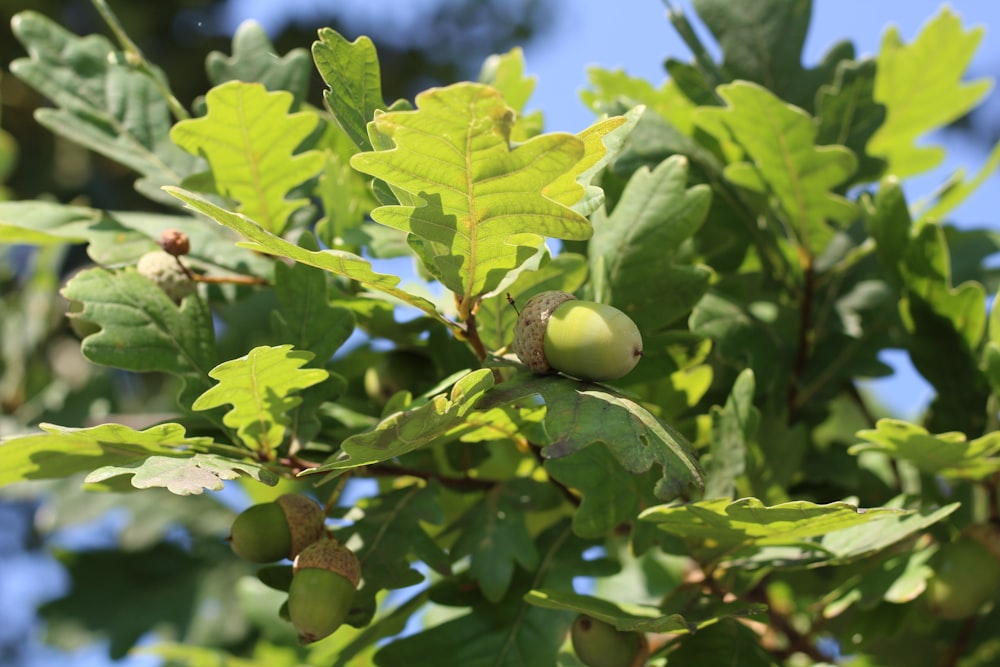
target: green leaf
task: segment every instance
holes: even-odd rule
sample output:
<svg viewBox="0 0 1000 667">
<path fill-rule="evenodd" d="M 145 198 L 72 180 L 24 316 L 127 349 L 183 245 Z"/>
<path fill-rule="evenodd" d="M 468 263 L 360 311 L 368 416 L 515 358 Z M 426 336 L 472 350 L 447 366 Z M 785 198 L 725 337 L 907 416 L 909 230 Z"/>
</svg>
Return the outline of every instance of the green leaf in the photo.
<svg viewBox="0 0 1000 667">
<path fill-rule="evenodd" d="M 722 558 L 728 561 L 744 558 L 774 547 L 809 548 L 822 553 L 827 551 L 820 542 L 810 541 L 824 535 L 888 517 L 901 517 L 910 513 L 901 510 L 885 508 L 863 509 L 848 503 L 817 504 L 806 501 L 793 501 L 767 507 L 757 498 L 744 498 L 733 501 L 726 498 L 704 500 L 679 506 L 658 506 L 645 511 L 640 518 L 654 523 L 660 529 L 688 542 L 696 559 L 704 563 Z M 787 553 L 773 552 L 775 561 L 787 557 Z"/>
<path fill-rule="evenodd" d="M 821 87 L 818 95 L 816 116 L 819 123 L 817 138 L 817 144 L 833 144 L 845 146 L 858 156 L 859 164 L 851 182 L 865 182 L 874 180 L 882 174 L 886 166 L 884 160 L 867 154 L 866 149 L 870 139 L 882 124 L 886 114 L 885 107 L 874 100 L 874 93 L 877 68 L 874 60 L 867 59 L 859 62 L 842 60 L 836 71 L 836 77 L 832 84 Z"/>
<path fill-rule="evenodd" d="M 618 630 L 626 632 L 661 633 L 694 633 L 726 617 L 745 617 L 763 614 L 766 605 L 738 602 L 716 610 L 706 617 L 702 614 L 672 614 L 666 615 L 658 608 L 653 606 L 613 601 L 589 595 L 549 589 L 531 590 L 524 598 L 530 604 L 548 609 L 572 611 L 577 614 L 584 614 L 612 625 Z"/>
<path fill-rule="evenodd" d="M 24 480 L 64 478 L 79 472 L 88 472 L 102 466 L 123 466 L 140 464 L 151 456 L 189 457 L 196 453 L 208 451 L 214 443 L 209 437 L 188 437 L 184 427 L 178 424 L 163 424 L 140 431 L 118 424 L 109 423 L 89 428 L 77 429 L 45 424 L 39 426 L 44 433 L 24 436 L 0 441 L 0 450 L 4 463 L 0 470 L 0 486 Z"/>
<path fill-rule="evenodd" d="M 574 534 L 586 538 L 598 538 L 607 536 L 624 524 L 634 522 L 642 510 L 659 503 L 653 491 L 657 481 L 655 472 L 636 474 L 623 467 L 607 445 L 598 442 L 592 444 L 569 456 L 545 460 L 544 465 L 546 472 L 565 487 L 578 491 L 582 497 L 579 505 L 573 515 L 572 523 Z"/>
<path fill-rule="evenodd" d="M 185 395 L 199 393 L 210 386 L 209 370 L 217 364 L 211 313 L 203 300 L 195 296 L 186 297 L 179 307 L 152 281 L 131 269 L 115 272 L 95 268 L 79 272 L 62 289 L 64 297 L 83 303 L 83 311 L 73 316 L 100 326 L 101 331 L 85 338 L 82 344 L 82 354 L 95 363 L 140 372 L 159 371 L 172 373 L 185 381 Z"/>
<path fill-rule="evenodd" d="M 611 215 L 594 217 L 594 235 L 590 242 L 588 254 L 593 282 L 600 286 L 595 296 L 597 301 L 614 305 L 628 314 L 647 337 L 666 328 L 691 310 L 706 291 L 711 274 L 710 268 L 683 263 L 678 257 L 680 247 L 698 230 L 708 211 L 712 192 L 705 184 L 687 188 L 688 164 L 684 157 L 676 156 L 664 161 L 653 170 L 641 168 L 631 176 Z M 652 284 L 662 289 L 649 289 Z"/>
<path fill-rule="evenodd" d="M 307 112 L 288 113 L 294 97 L 286 91 L 269 92 L 260 84 L 231 81 L 212 88 L 206 97 L 208 111 L 205 117 L 178 122 L 169 134 L 175 143 L 192 154 L 204 156 L 210 163 L 215 190 L 219 193 L 240 203 L 239 211 L 273 233 L 281 234 L 287 225 L 290 215 L 308 201 L 303 198 L 290 200 L 285 197 L 293 188 L 318 174 L 326 159 L 319 150 L 296 153 L 296 149 L 315 128 L 320 117 Z"/>
<path fill-rule="evenodd" d="M 255 21 L 247 20 L 239 25 L 232 38 L 232 55 L 228 57 L 219 51 L 210 52 L 206 59 L 206 70 L 213 87 L 231 80 L 262 83 L 268 91 L 287 91 L 292 93 L 293 99 L 290 109 L 296 111 L 306 97 L 312 72 L 310 55 L 304 48 L 293 49 L 283 56 L 278 56 L 274 47 L 263 27 Z"/>
<path fill-rule="evenodd" d="M 453 557 L 470 556 L 469 575 L 477 581 L 484 598 L 493 603 L 499 603 L 506 594 L 513 580 L 515 564 L 519 564 L 529 571 L 534 571 L 538 565 L 539 555 L 526 523 L 526 512 L 533 509 L 525 500 L 529 495 L 520 492 L 521 485 L 499 485 L 484 494 L 481 500 L 465 513 L 456 527 L 460 532 L 451 551 Z"/>
<path fill-rule="evenodd" d="M 446 605 L 467 607 L 468 611 L 384 646 L 376 655 L 375 664 L 384 667 L 438 667 L 444 655 L 449 663 L 466 667 L 553 667 L 558 651 L 565 640 L 573 618 L 571 613 L 543 609 L 527 603 L 523 597 L 532 587 L 570 588 L 573 576 L 606 573 L 596 569 L 596 563 L 581 561 L 580 554 L 586 546 L 572 536 L 567 524 L 560 522 L 537 537 L 538 567 L 532 574 L 517 570 L 507 594 L 500 602 L 493 604 L 475 594 L 474 582 L 462 579 L 445 582 L 440 591 L 432 591 L 432 600 L 442 598 L 457 586 L 462 588 L 450 594 L 461 598 L 454 602 L 443 600 Z"/>
<path fill-rule="evenodd" d="M 853 445 L 848 451 L 855 455 L 870 451 L 880 452 L 894 459 L 908 461 L 924 473 L 951 478 L 982 480 L 1000 470 L 1000 433 L 993 432 L 970 441 L 962 432 L 948 432 L 931 435 L 924 427 L 893 419 L 879 419 L 875 429 L 860 430 L 856 435 L 866 442 Z"/>
<path fill-rule="evenodd" d="M 940 147 L 917 146 L 916 141 L 928 133 L 944 126 L 963 116 L 979 102 L 991 88 L 990 82 L 983 80 L 966 83 L 963 78 L 984 33 L 982 28 L 963 30 L 960 19 L 950 8 L 944 7 L 936 17 L 926 24 L 915 40 L 909 46 L 903 42 L 896 28 L 891 26 L 885 33 L 877 60 L 875 99 L 886 107 L 887 115 L 884 123 L 871 139 L 867 151 L 888 161 L 888 172 L 902 178 L 921 173 L 937 166 L 945 155 Z"/>
<path fill-rule="evenodd" d="M 196 453 L 185 457 L 151 455 L 144 459 L 119 465 L 107 465 L 94 470 L 83 479 L 85 484 L 97 484 L 122 475 L 132 475 L 131 483 L 133 487 L 140 489 L 163 487 L 172 493 L 179 495 L 201 494 L 205 489 L 219 491 L 223 489 L 225 480 L 233 480 L 245 475 L 259 482 L 274 486 L 278 480 L 277 476 L 256 464 L 212 454 Z"/>
<path fill-rule="evenodd" d="M 159 189 L 162 185 L 179 183 L 188 175 L 201 168 L 201 160 L 180 150 L 168 139 L 172 121 L 168 103 L 152 76 L 128 65 L 123 53 L 114 49 L 102 35 L 78 37 L 42 15 L 30 10 L 16 14 L 11 24 L 14 34 L 24 45 L 31 58 L 14 60 L 9 67 L 16 76 L 52 101 L 56 107 L 36 111 L 35 118 L 49 130 L 126 166 L 143 175 L 135 185 L 142 194 L 161 203 L 173 204 Z"/>
<path fill-rule="evenodd" d="M 706 472 L 705 497 L 710 498 L 724 497 L 731 498 L 736 494 L 737 480 L 745 473 L 748 444 L 755 434 L 761 417 L 760 411 L 753 405 L 755 382 L 753 371 L 747 368 L 738 375 L 724 407 L 714 406 L 711 412 L 711 441 L 708 460 L 705 464 Z"/>
<path fill-rule="evenodd" d="M 398 276 L 373 272 L 371 263 L 359 256 L 349 252 L 333 250 L 312 251 L 301 248 L 267 231 L 246 216 L 226 210 L 193 193 L 177 188 L 166 188 L 169 193 L 185 202 L 191 209 L 203 213 L 217 222 L 238 232 L 248 239 L 242 246 L 262 253 L 284 257 L 352 279 L 366 286 L 390 295 L 438 319 L 442 319 L 435 305 L 425 298 L 411 294 L 397 287 L 401 280 Z"/>
<path fill-rule="evenodd" d="M 480 408 L 501 404 L 538 395 L 544 400 L 547 410 L 544 425 L 552 440 L 540 451 L 545 458 L 556 459 L 573 454 L 594 443 L 601 442 L 607 446 L 622 467 L 632 474 L 643 474 L 656 465 L 662 469 L 662 475 L 655 487 L 656 496 L 663 499 L 671 499 L 702 485 L 701 470 L 686 441 L 681 435 L 637 403 L 607 387 L 556 376 L 521 376 L 498 386 Z"/>
<path fill-rule="evenodd" d="M 427 446 L 446 435 L 457 426 L 462 424 L 465 416 L 475 407 L 475 403 L 494 382 L 490 369 L 480 369 L 467 374 L 455 384 L 449 395 L 442 394 L 415 408 L 390 414 L 379 422 L 372 431 L 351 436 L 341 443 L 342 454 L 336 454 L 321 466 L 308 472 L 315 473 L 343 470 L 388 460 Z"/>
<path fill-rule="evenodd" d="M 806 70 L 802 65 L 802 53 L 811 18 L 812 0 L 763 0 L 735 5 L 727 0 L 694 0 L 693 5 L 697 13 L 719 43 L 723 54 L 721 70 L 729 81 L 743 80 L 766 86 L 778 97 L 808 110 L 812 109 L 818 87 L 831 78 L 833 70 L 841 59 L 853 59 L 853 50 L 849 45 L 837 44 L 824 58 L 818 67 Z M 709 87 L 713 88 L 722 81 L 708 81 Z"/>
<path fill-rule="evenodd" d="M 361 35 L 353 42 L 349 42 L 337 32 L 329 28 L 323 28 L 318 33 L 319 41 L 313 43 L 312 53 L 317 69 L 329 88 L 324 93 L 324 98 L 335 119 L 357 147 L 363 151 L 373 151 L 367 127 L 377 111 L 387 109 L 382 97 L 380 67 L 376 50 L 370 38 Z"/>
<path fill-rule="evenodd" d="M 351 165 L 421 199 L 418 206 L 383 206 L 371 212 L 375 221 L 411 234 L 410 242 L 423 260 L 426 269 L 459 297 L 459 302 L 468 310 L 479 298 L 497 288 L 508 274 L 536 254 L 545 236 L 582 241 L 592 233 L 587 219 L 566 206 L 569 196 L 560 194 L 561 205 L 544 194 L 548 185 L 577 166 L 586 153 L 585 141 L 569 134 L 542 134 L 512 148 L 508 137 L 514 115 L 497 90 L 481 84 L 463 83 L 418 94 L 416 111 L 385 112 L 374 119 L 376 129 L 394 140 L 395 148 L 355 155 Z M 577 183 L 575 201 L 583 197 L 584 191 Z"/>
<path fill-rule="evenodd" d="M 697 122 L 711 132 L 715 123 L 721 123 L 745 152 L 750 161 L 730 163 L 723 172 L 728 180 L 751 191 L 772 197 L 789 236 L 816 256 L 822 254 L 833 235 L 832 225 L 842 226 L 853 220 L 856 212 L 854 204 L 830 190 L 844 183 L 856 172 L 857 161 L 853 153 L 843 146 L 816 146 L 817 129 L 811 117 L 802 110 L 783 101 L 765 88 L 747 81 L 720 86 L 718 92 L 728 105 L 725 109 L 705 108 L 698 110 Z"/>
<path fill-rule="evenodd" d="M 413 485 L 385 492 L 375 497 L 359 500 L 349 512 L 355 520 L 351 527 L 340 532 L 341 537 L 348 535 L 359 537 L 362 545 L 356 552 L 364 573 L 364 590 L 374 605 L 374 596 L 379 590 L 404 588 L 423 581 L 424 576 L 410 566 L 413 560 L 420 560 L 441 574 L 451 574 L 449 557 L 427 533 L 426 525 L 439 525 L 445 520 L 439 504 L 437 486 Z M 346 543 L 351 537 L 340 540 Z"/>
<path fill-rule="evenodd" d="M 291 395 L 324 380 L 330 375 L 325 369 L 301 368 L 315 357 L 311 352 L 298 350 L 288 344 L 275 347 L 261 346 L 253 349 L 244 357 L 224 362 L 211 370 L 209 375 L 219 382 L 196 399 L 191 408 L 197 411 L 210 409 L 228 404 L 233 406 L 223 417 L 224 424 L 235 430 L 245 446 L 260 452 L 272 453 L 281 445 L 291 421 L 287 413 L 299 405 L 303 398 Z"/>
</svg>

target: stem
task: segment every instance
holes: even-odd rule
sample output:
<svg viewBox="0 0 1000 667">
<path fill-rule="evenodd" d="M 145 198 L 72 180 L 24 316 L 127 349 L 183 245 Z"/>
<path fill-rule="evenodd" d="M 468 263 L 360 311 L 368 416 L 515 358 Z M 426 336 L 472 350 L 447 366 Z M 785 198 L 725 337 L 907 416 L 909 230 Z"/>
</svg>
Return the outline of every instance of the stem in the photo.
<svg viewBox="0 0 1000 667">
<path fill-rule="evenodd" d="M 153 70 L 152 66 L 138 47 L 127 34 L 105 0 L 92 0 L 93 5 L 119 42 L 126 55 L 126 61 L 131 63 L 150 78 L 156 87 L 167 102 L 171 112 L 177 120 L 184 120 L 190 118 L 190 114 L 176 98 L 168 86 Z"/>
</svg>

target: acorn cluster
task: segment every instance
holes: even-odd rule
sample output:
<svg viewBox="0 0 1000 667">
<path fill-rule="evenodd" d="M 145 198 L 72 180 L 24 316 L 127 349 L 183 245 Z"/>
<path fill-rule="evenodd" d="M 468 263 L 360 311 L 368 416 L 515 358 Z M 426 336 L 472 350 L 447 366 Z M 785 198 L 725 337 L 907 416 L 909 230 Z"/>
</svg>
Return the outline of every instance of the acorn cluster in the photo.
<svg viewBox="0 0 1000 667">
<path fill-rule="evenodd" d="M 361 577 L 360 563 L 352 551 L 325 533 L 323 510 L 314 500 L 299 494 L 284 494 L 272 502 L 254 505 L 238 515 L 232 525 L 229 540 L 234 553 L 242 559 L 256 563 L 269 563 L 284 559 L 293 559 L 293 573 L 288 592 L 287 610 L 289 618 L 303 643 L 311 643 L 332 634 L 345 620 Z"/>
</svg>

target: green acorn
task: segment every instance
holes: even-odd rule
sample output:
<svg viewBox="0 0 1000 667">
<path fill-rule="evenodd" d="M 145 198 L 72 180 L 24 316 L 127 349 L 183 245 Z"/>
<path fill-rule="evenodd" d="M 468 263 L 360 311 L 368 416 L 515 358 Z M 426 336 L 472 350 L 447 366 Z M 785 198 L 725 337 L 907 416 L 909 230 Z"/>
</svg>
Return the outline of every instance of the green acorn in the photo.
<svg viewBox="0 0 1000 667">
<path fill-rule="evenodd" d="M 317 641 L 333 633 L 343 623 L 351 608 L 351 604 L 361 576 L 360 562 L 352 551 L 333 539 L 323 539 L 308 546 L 295 559 L 287 606 L 289 617 L 303 644 Z"/>
<path fill-rule="evenodd" d="M 233 551 L 242 559 L 259 563 L 273 562 L 286 558 L 293 558 L 307 546 L 321 538 L 324 533 L 324 516 L 322 508 L 313 500 L 300 494 L 284 494 L 272 502 L 254 505 L 243 512 L 234 520 L 229 538 Z"/>
<path fill-rule="evenodd" d="M 574 621 L 571 631 L 571 639 L 574 651 L 582 663 L 588 667 L 642 667 L 649 657 L 649 644 L 644 634 L 637 632 L 619 631 L 612 625 L 586 615 L 579 615 Z"/>
<path fill-rule="evenodd" d="M 520 311 L 516 325 L 512 347 L 518 357 L 532 372 L 542 374 L 558 371 L 583 380 L 596 381 L 608 381 L 622 378 L 635 367 L 643 353 L 642 338 L 637 326 L 623 311 L 608 305 L 578 300 L 569 293 L 558 291 L 546 291 L 533 296 Z"/>
</svg>

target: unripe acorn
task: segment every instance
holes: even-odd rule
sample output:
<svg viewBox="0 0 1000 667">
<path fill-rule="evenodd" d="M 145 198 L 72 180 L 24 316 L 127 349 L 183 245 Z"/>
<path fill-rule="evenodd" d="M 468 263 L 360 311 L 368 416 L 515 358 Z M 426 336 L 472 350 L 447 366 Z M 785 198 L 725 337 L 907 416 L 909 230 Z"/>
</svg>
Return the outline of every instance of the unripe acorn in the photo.
<svg viewBox="0 0 1000 667">
<path fill-rule="evenodd" d="M 179 303 L 187 296 L 196 290 L 196 284 L 180 265 L 178 258 L 161 249 L 144 254 L 138 261 L 136 267 L 139 273 L 150 279 L 168 295 L 175 303 Z"/>
<path fill-rule="evenodd" d="M 574 621 L 571 631 L 571 639 L 574 651 L 582 663 L 588 667 L 642 667 L 650 656 L 648 641 L 643 633 L 628 631 L 619 631 L 612 625 L 586 615 L 579 615 Z"/>
<path fill-rule="evenodd" d="M 308 546 L 295 559 L 287 606 L 289 618 L 303 643 L 311 643 L 332 634 L 344 621 L 350 611 L 353 597 L 361 577 L 360 562 L 352 551 L 334 539 L 322 539 Z"/>
<path fill-rule="evenodd" d="M 324 516 L 322 508 L 311 499 L 299 494 L 284 494 L 273 502 L 257 504 L 242 512 L 233 522 L 230 538 L 231 546 L 236 555 L 245 560 L 260 563 L 274 562 L 286 558 L 293 558 L 310 544 L 320 539 L 324 532 Z"/>
<path fill-rule="evenodd" d="M 532 372 L 543 374 L 557 371 L 583 380 L 596 381 L 608 381 L 623 377 L 635 367 L 643 353 L 641 335 L 635 323 L 622 311 L 609 305 L 579 300 L 566 292 L 546 291 L 531 297 L 520 311 L 515 330 L 512 348 L 518 357 Z"/>
</svg>

